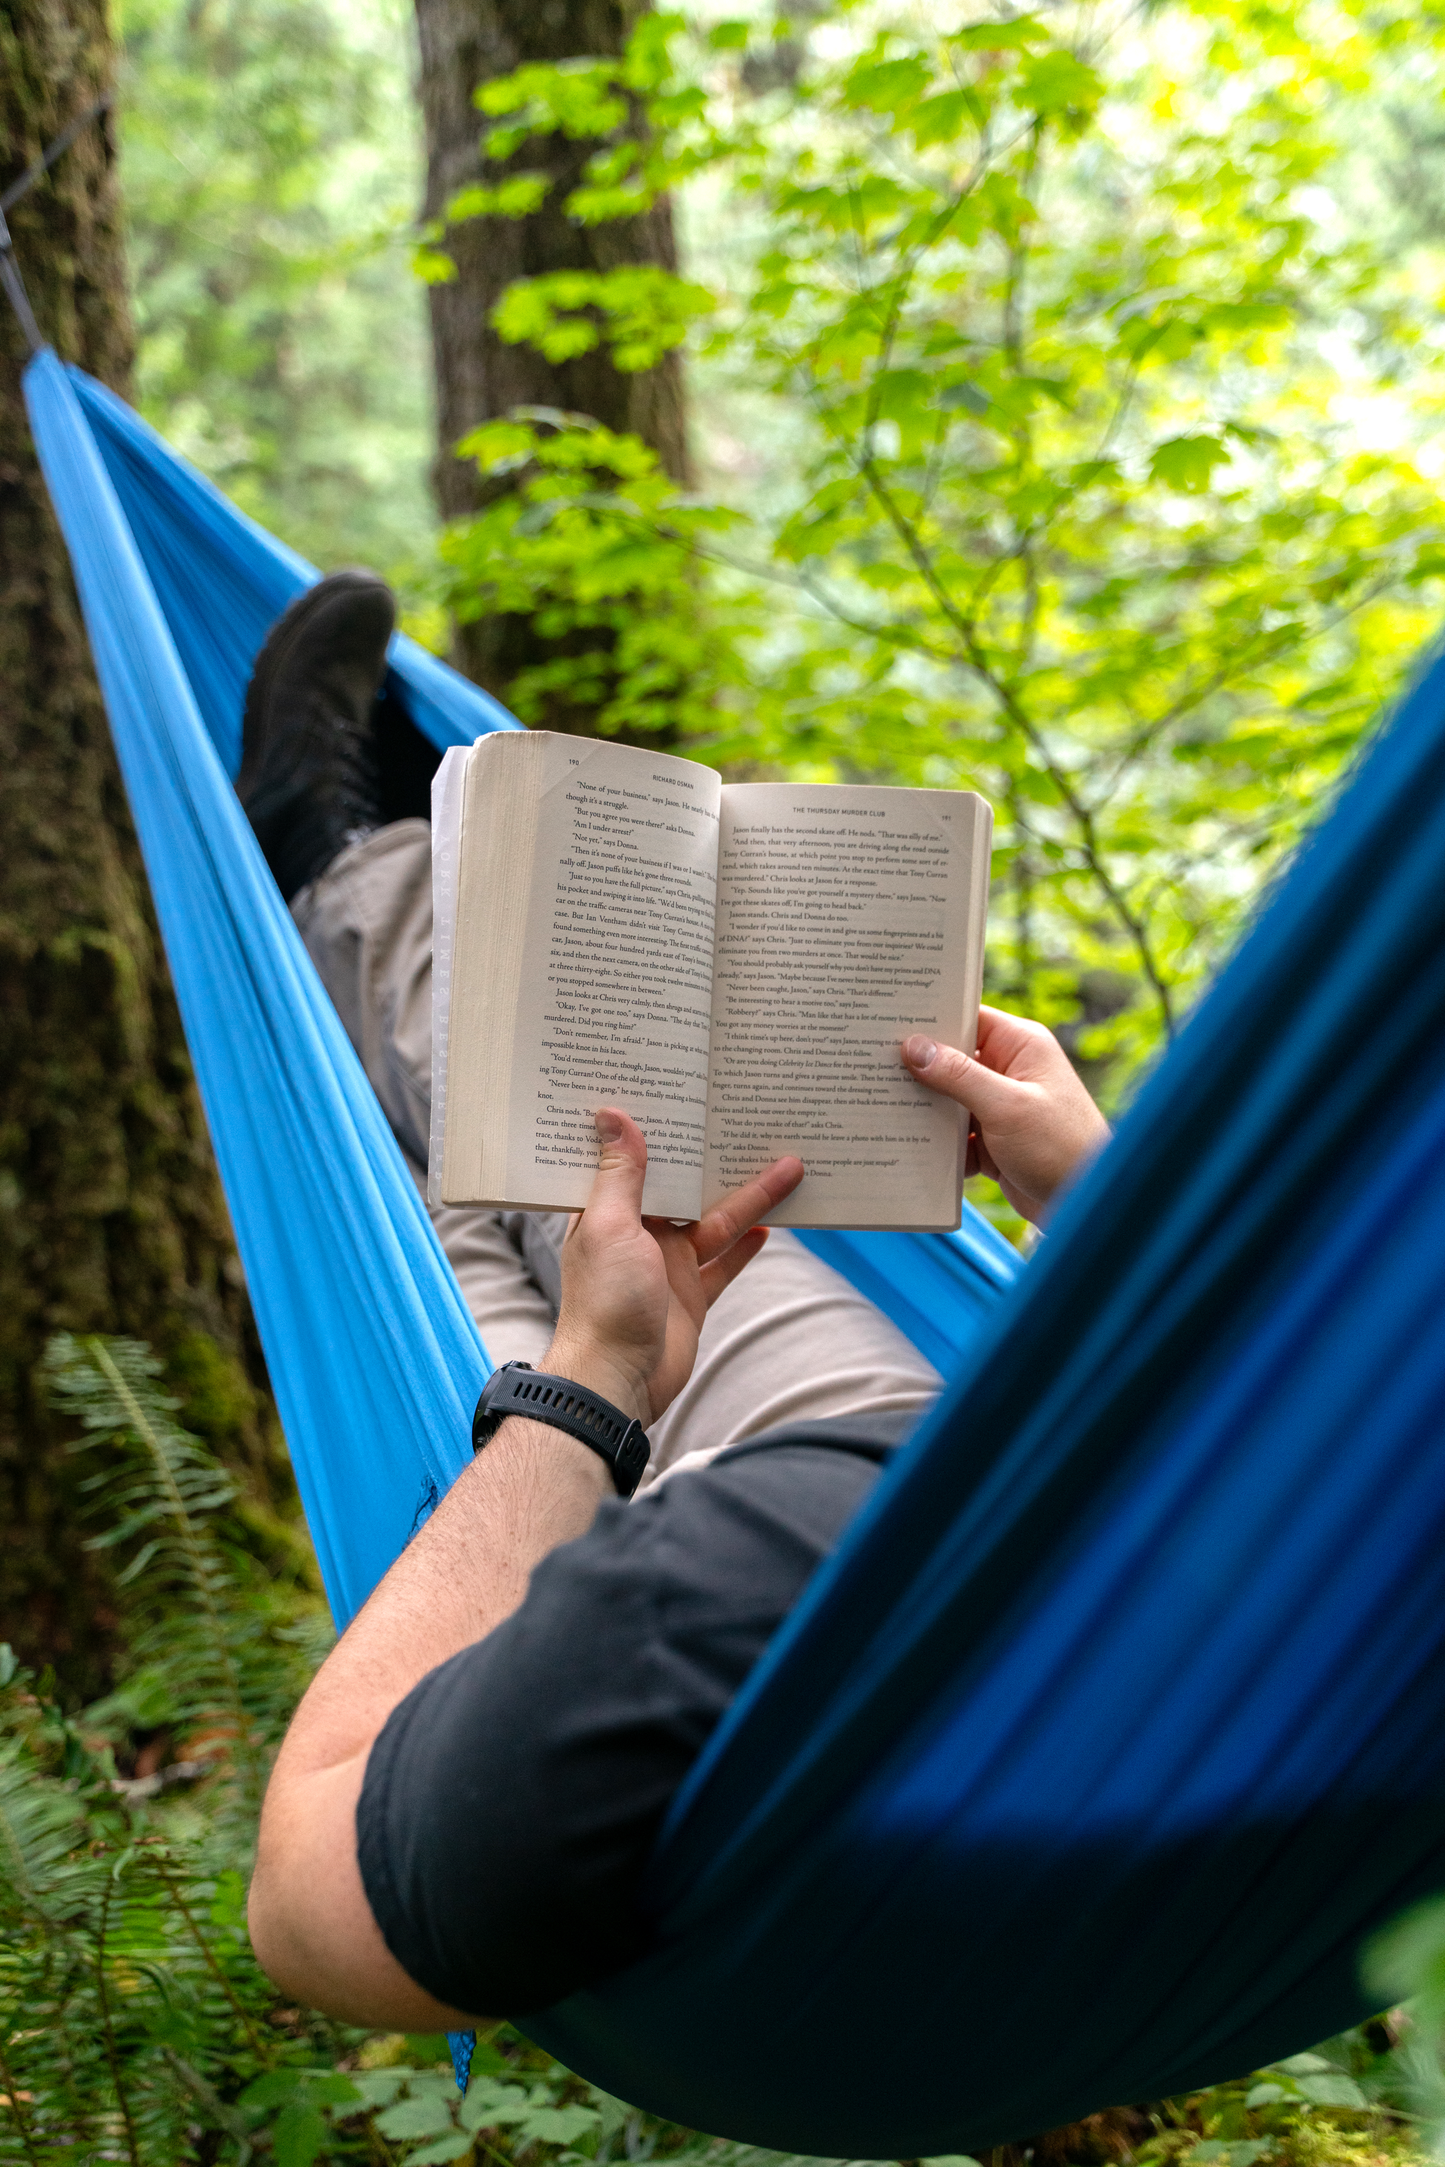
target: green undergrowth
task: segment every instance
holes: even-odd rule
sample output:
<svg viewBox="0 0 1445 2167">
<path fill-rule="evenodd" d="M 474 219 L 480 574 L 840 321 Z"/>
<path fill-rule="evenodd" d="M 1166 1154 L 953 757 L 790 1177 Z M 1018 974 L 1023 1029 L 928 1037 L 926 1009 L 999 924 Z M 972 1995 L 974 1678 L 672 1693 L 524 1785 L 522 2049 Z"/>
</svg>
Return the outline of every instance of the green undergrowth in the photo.
<svg viewBox="0 0 1445 2167">
<path fill-rule="evenodd" d="M 139 2167 L 204 2162 L 305 2167 L 322 2160 L 554 2167 L 653 2159 L 720 2167 L 779 2167 L 779 2157 L 664 2124 L 585 2084 L 504 2023 L 482 2032 L 468 2095 L 458 2094 L 442 2037 L 369 2034 L 284 2002 L 257 1967 L 245 1931 L 245 1892 L 264 1773 L 293 1705 L 331 1637 L 323 1612 L 292 1576 L 269 1580 L 238 1518 L 234 1484 L 205 1446 L 179 1427 L 157 1363 L 135 1342 L 59 1338 L 50 1351 L 53 1392 L 74 1421 L 95 1517 L 93 1540 L 120 1558 L 130 1661 L 109 1697 L 83 1710 L 68 1708 L 53 1676 L 26 1671 L 0 1646 L 0 2166 L 120 2161 Z M 1380 2167 L 1429 2157 L 1441 2080 L 1426 2043 L 1440 2016 L 1427 1992 L 1417 2028 L 1396 2014 L 1261 2073 L 1176 2101 L 1124 2107 L 991 2153 L 983 2167 L 1100 2167 L 1110 2161 L 1207 2167 Z M 1393 1979 L 1424 1977 L 1439 1942 L 1428 1915 L 1384 1956 Z M 893 2054 L 880 2023 L 876 2054 Z"/>
</svg>

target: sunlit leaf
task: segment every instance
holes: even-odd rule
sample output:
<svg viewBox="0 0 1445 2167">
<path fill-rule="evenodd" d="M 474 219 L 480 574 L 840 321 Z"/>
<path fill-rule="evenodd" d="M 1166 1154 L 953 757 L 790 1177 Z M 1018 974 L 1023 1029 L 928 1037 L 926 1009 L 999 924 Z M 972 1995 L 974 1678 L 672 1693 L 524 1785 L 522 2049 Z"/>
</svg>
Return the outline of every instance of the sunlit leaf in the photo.
<svg viewBox="0 0 1445 2167">
<path fill-rule="evenodd" d="M 1197 493 L 1209 489 L 1215 468 L 1228 462 L 1230 455 L 1226 446 L 1216 437 L 1205 435 L 1187 435 L 1171 438 L 1156 446 L 1150 461 L 1150 477 L 1185 492 Z"/>
</svg>

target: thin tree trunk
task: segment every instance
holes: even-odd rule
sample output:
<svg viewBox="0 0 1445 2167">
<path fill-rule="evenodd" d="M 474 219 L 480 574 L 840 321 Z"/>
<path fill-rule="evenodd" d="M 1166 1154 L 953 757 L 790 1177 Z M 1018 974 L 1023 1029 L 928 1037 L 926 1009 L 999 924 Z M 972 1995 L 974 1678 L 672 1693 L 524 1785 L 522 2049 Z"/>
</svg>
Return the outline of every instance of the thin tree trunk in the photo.
<svg viewBox="0 0 1445 2167">
<path fill-rule="evenodd" d="M 614 431 L 636 433 L 656 450 L 666 470 L 681 482 L 689 478 L 682 365 L 675 352 L 650 372 L 618 372 L 604 348 L 555 364 L 528 345 L 505 345 L 490 323 L 491 309 L 514 280 L 562 270 L 604 271 L 623 264 L 677 268 L 671 211 L 664 201 L 645 216 L 588 227 L 568 220 L 562 206 L 593 146 L 557 138 L 529 146 L 519 163 L 554 176 L 550 195 L 533 215 L 517 220 L 476 218 L 448 231 L 445 246 L 458 268 L 456 280 L 430 288 L 438 415 L 437 499 L 444 519 L 466 516 L 486 501 L 477 468 L 454 457 L 454 446 L 467 431 L 518 406 L 546 406 L 587 414 Z M 619 55 L 641 10 L 638 0 L 416 0 L 421 59 L 420 90 L 428 147 L 427 218 L 439 221 L 456 192 L 482 176 L 479 142 L 483 122 L 471 96 L 478 85 L 525 64 Z M 525 617 L 505 615 L 458 628 L 459 661 L 476 680 L 504 699 L 512 676 L 561 652 Z M 588 730 L 591 716 L 558 700 L 545 726 Z"/>
<path fill-rule="evenodd" d="M 103 1682 L 110 1654 L 109 1570 L 88 1550 L 79 1476 L 48 1407 L 40 1363 L 53 1331 L 132 1333 L 174 1360 L 191 1418 L 265 1487 L 281 1481 L 255 1381 L 261 1374 L 244 1290 L 66 561 L 31 445 L 19 384 L 25 346 L 7 308 L 0 307 L 0 791 L 0 1630 L 28 1659 L 53 1662 L 69 1690 L 87 1694 Z M 10 215 L 16 251 L 42 331 L 61 352 L 124 392 L 133 355 L 113 146 L 108 123 L 94 124 Z M 110 84 L 114 62 L 103 0 L 0 0 L 0 190 Z"/>
</svg>

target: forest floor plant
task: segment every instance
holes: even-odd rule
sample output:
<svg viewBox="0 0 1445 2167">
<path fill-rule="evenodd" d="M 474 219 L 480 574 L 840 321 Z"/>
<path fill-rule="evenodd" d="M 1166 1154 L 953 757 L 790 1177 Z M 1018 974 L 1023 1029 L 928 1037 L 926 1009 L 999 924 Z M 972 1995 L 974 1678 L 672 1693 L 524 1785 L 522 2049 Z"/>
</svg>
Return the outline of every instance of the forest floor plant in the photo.
<svg viewBox="0 0 1445 2167">
<path fill-rule="evenodd" d="M 185 2161 L 305 2167 L 322 2160 L 558 2167 L 652 2159 L 698 2167 L 786 2167 L 781 2158 L 658 2122 L 585 2084 L 503 2022 L 483 2031 L 466 2099 L 458 2094 L 441 2037 L 369 2034 L 284 2003 L 253 1960 L 245 1928 L 245 1892 L 264 1773 L 300 1691 L 331 1637 L 315 1599 L 267 1579 L 233 1517 L 234 1483 L 198 1440 L 179 1427 L 157 1363 L 137 1342 L 60 1337 L 49 1351 L 53 1392 L 80 1432 L 99 1542 L 122 1554 L 129 1667 L 108 1699 L 77 1712 L 0 1648 L 0 2167 L 120 2161 L 127 2167 L 173 2167 Z M 1435 2065 L 1391 2018 L 1251 2077 L 1177 2101 L 1127 2107 L 998 2151 L 985 2167 L 1102 2167 L 1110 2161 L 1146 2167 L 1404 2167 L 1426 2156 L 1419 2123 L 1406 2108 L 1410 2082 Z M 881 2021 L 872 2051 L 907 2063 Z"/>
</svg>

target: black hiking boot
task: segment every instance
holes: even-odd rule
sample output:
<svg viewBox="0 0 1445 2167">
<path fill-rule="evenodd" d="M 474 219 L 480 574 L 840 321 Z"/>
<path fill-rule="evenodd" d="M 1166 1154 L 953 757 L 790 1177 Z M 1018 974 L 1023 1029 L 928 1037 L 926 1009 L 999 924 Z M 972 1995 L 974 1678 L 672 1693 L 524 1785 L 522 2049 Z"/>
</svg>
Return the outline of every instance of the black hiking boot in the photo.
<svg viewBox="0 0 1445 2167">
<path fill-rule="evenodd" d="M 388 672 L 377 698 L 374 726 L 380 781 L 383 822 L 388 823 L 412 816 L 431 821 L 431 783 L 443 754 L 415 725 L 394 673 Z"/>
<path fill-rule="evenodd" d="M 395 624 L 395 602 L 385 582 L 369 571 L 354 568 L 329 575 L 296 600 L 271 629 L 254 666 L 245 703 L 242 764 L 236 790 L 287 903 L 352 842 L 400 815 L 387 807 L 376 730 L 378 691 L 386 670 L 386 648 Z"/>
</svg>

